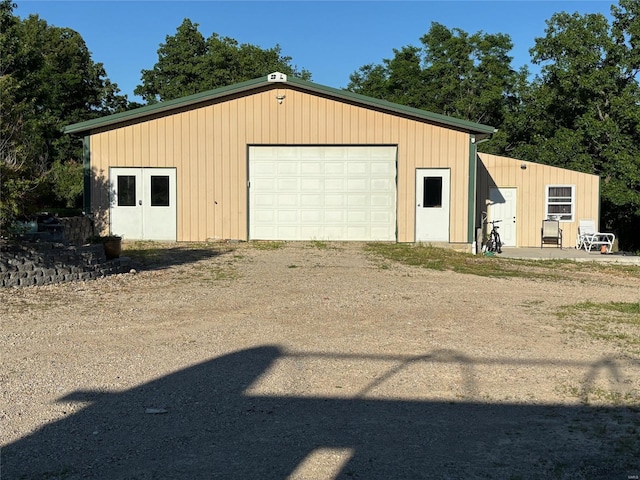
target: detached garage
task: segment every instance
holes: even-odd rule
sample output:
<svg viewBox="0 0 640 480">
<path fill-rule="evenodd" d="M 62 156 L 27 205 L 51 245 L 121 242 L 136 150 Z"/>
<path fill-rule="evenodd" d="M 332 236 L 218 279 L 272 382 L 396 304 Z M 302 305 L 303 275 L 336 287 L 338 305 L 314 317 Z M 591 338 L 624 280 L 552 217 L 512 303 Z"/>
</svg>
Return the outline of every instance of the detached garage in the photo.
<svg viewBox="0 0 640 480">
<path fill-rule="evenodd" d="M 483 166 L 475 150 L 478 142 L 491 138 L 494 128 L 307 82 L 275 72 L 267 77 L 68 126 L 64 132 L 83 137 L 85 176 L 85 209 L 93 218 L 100 232 L 124 235 L 125 239 L 184 241 L 229 240 L 315 240 L 419 242 L 442 243 L 469 249 L 475 240 L 480 213 L 485 207 L 478 193 L 478 168 Z"/>
</svg>

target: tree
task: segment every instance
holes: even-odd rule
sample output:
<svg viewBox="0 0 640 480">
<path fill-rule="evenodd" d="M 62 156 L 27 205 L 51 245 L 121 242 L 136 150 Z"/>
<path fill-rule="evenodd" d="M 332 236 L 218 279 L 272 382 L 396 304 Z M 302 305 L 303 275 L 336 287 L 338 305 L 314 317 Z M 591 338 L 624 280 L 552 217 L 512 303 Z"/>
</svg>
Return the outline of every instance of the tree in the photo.
<svg viewBox="0 0 640 480">
<path fill-rule="evenodd" d="M 460 29 L 450 29 L 434 21 L 428 33 L 421 37 L 422 47 L 408 46 L 395 50 L 393 59 L 384 59 L 382 65 L 365 65 L 351 75 L 348 90 L 370 96 L 467 120 L 496 126 L 501 124 L 517 83 L 526 77 L 527 71 L 516 72 L 511 67 L 512 58 L 508 54 L 512 47 L 511 39 L 505 34 L 487 34 L 480 32 L 470 35 Z"/>
<path fill-rule="evenodd" d="M 531 52 L 533 62 L 542 66 L 540 72 L 523 96 L 521 106 L 503 125 L 503 138 L 510 138 L 509 153 L 519 158 L 595 174 L 601 176 L 602 216 L 604 227 L 617 232 L 622 248 L 640 248 L 637 232 L 640 228 L 640 91 L 638 80 L 640 69 L 640 17 L 640 3 L 630 0 L 621 0 L 619 6 L 612 6 L 613 24 L 602 14 L 557 13 L 547 23 L 546 36 L 537 39 Z"/>
<path fill-rule="evenodd" d="M 142 83 L 135 88 L 134 93 L 143 97 L 146 102 L 150 104 L 177 98 L 263 76 L 274 71 L 278 71 L 305 79 L 310 79 L 310 73 L 305 70 L 298 71 L 296 67 L 291 65 L 291 57 L 282 55 L 281 49 L 278 45 L 266 50 L 252 44 L 239 44 L 235 39 L 220 36 L 214 33 L 206 40 L 198 30 L 198 24 L 184 18 L 175 35 L 166 37 L 166 41 L 158 48 L 158 60 L 152 69 L 141 71 Z"/>
<path fill-rule="evenodd" d="M 129 108 L 126 96 L 120 95 L 118 87 L 107 78 L 102 64 L 93 62 L 85 43 L 79 34 L 71 29 L 52 26 L 34 14 L 23 20 L 13 14 L 14 4 L 7 0 L 0 0 L 0 7 L 0 128 L 0 225 L 6 226 L 16 217 L 41 208 L 42 204 L 58 201 L 69 203 L 70 190 L 66 176 L 72 171 L 76 182 L 81 149 L 79 142 L 61 134 L 61 127 L 65 124 L 86 120 Z M 49 173 L 55 161 L 58 165 L 54 175 Z"/>
</svg>

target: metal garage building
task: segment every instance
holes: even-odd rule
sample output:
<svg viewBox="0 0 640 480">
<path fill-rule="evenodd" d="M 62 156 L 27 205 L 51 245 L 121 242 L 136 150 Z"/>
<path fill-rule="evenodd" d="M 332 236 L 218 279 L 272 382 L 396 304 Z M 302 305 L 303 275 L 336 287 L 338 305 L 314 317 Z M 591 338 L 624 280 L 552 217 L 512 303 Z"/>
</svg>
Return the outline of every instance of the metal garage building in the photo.
<svg viewBox="0 0 640 480">
<path fill-rule="evenodd" d="M 474 241 L 482 207 L 478 207 L 478 167 L 482 165 L 475 149 L 478 141 L 490 138 L 495 128 L 403 106 L 296 79 L 276 72 L 266 77 L 65 127 L 65 133 L 83 135 L 85 174 L 85 209 L 92 214 L 101 230 L 124 235 L 125 239 L 200 241 L 212 239 L 260 240 L 357 240 L 446 243 L 468 247 Z"/>
</svg>

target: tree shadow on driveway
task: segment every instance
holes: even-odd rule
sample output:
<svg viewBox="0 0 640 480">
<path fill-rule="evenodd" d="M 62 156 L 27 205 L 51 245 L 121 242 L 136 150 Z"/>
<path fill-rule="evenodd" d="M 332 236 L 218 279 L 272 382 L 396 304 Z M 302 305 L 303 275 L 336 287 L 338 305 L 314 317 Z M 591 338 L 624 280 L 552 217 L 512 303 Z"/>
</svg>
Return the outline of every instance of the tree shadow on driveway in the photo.
<svg viewBox="0 0 640 480">
<path fill-rule="evenodd" d="M 497 404 L 477 402 L 411 401 L 357 398 L 340 398 L 251 395 L 245 392 L 260 378 L 264 379 L 286 353 L 274 346 L 263 346 L 235 352 L 179 371 L 120 393 L 75 392 L 59 400 L 86 402 L 87 406 L 69 417 L 47 424 L 37 431 L 2 448 L 1 479 L 284 479 L 288 478 L 401 479 L 432 478 L 554 478 L 625 479 L 640 474 L 638 462 L 638 437 L 638 413 L 626 408 L 598 408 L 583 406 Z M 314 466 L 307 461 L 323 451 L 325 460 Z M 617 435 L 617 427 L 628 433 Z"/>
</svg>

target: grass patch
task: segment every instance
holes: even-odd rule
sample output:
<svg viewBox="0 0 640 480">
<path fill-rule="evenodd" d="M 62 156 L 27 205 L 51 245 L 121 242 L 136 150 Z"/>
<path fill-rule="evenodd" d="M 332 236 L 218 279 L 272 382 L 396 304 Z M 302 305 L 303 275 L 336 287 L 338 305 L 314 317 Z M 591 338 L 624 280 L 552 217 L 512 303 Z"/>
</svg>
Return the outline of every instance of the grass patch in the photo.
<svg viewBox="0 0 640 480">
<path fill-rule="evenodd" d="M 313 241 L 309 242 L 311 247 L 321 250 L 325 250 L 329 248 L 329 243 L 325 241 L 315 240 L 311 240 Z"/>
<path fill-rule="evenodd" d="M 384 259 L 408 265 L 443 271 L 450 270 L 458 273 L 475 275 L 485 277 L 508 278 L 516 277 L 557 281 L 564 280 L 579 281 L 586 281 L 575 274 L 583 272 L 598 275 L 608 275 L 629 278 L 640 278 L 640 268 L 634 265 L 606 264 L 595 262 L 577 262 L 570 260 L 537 260 L 517 259 L 494 256 L 475 255 L 445 248 L 435 247 L 428 245 L 412 244 L 370 243 L 364 248 L 370 253 Z M 597 282 L 602 283 L 602 278 L 598 278 Z"/>
<path fill-rule="evenodd" d="M 640 356 L 640 302 L 612 302 L 604 303 L 583 302 L 562 307 L 558 314 L 558 318 L 566 323 L 565 328 L 567 333 L 578 333 L 586 335 L 593 339 L 610 343 L 626 353 L 635 356 Z"/>
<path fill-rule="evenodd" d="M 195 266 L 195 270 L 194 277 L 199 278 L 200 280 L 212 282 L 225 281 L 230 281 L 238 278 L 239 276 L 235 267 L 231 264 L 223 265 L 212 265 L 203 264 Z"/>
<path fill-rule="evenodd" d="M 264 250 L 268 251 L 271 250 L 275 250 L 285 247 L 285 241 L 250 241 L 251 246 L 258 250 Z"/>
<path fill-rule="evenodd" d="M 426 245 L 377 243 L 366 244 L 366 250 L 371 253 L 382 258 L 404 264 L 442 271 L 449 270 L 459 273 L 487 277 L 508 278 L 515 277 L 553 279 L 562 278 L 557 268 L 562 261 L 531 261 L 474 255 L 449 249 Z"/>
</svg>

